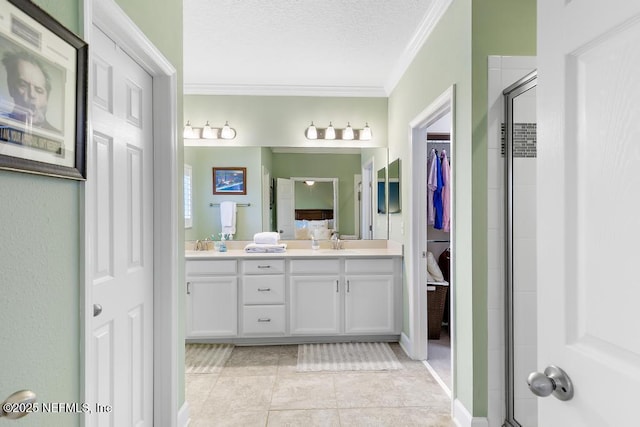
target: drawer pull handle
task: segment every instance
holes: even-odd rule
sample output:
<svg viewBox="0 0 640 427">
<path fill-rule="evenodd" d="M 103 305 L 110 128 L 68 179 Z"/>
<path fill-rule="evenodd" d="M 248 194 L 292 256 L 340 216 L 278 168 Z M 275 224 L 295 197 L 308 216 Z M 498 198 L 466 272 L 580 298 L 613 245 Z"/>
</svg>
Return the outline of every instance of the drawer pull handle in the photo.
<svg viewBox="0 0 640 427">
<path fill-rule="evenodd" d="M 350 282 L 351 281 L 347 280 L 347 291 L 349 294 L 350 290 Z"/>
<path fill-rule="evenodd" d="M 269 322 L 272 320 L 269 318 L 260 318 L 259 317 L 258 322 Z"/>
<path fill-rule="evenodd" d="M 260 292 L 268 292 L 272 290 L 269 288 L 258 288 L 257 290 Z"/>
<path fill-rule="evenodd" d="M 258 265 L 257 268 L 262 269 L 266 269 L 271 268 L 271 265 Z"/>
<path fill-rule="evenodd" d="M 339 290 L 339 280 L 336 280 L 336 291 L 338 294 Z"/>
<path fill-rule="evenodd" d="M 191 293 L 191 282 L 187 282 L 186 285 L 187 291 L 187 295 L 190 295 Z"/>
</svg>

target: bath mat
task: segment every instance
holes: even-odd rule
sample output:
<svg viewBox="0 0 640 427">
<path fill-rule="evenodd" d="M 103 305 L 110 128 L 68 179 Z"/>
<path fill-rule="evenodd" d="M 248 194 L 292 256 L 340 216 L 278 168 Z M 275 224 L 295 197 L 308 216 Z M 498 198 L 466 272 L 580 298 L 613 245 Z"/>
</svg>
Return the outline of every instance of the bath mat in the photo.
<svg viewBox="0 0 640 427">
<path fill-rule="evenodd" d="M 186 344 L 185 353 L 185 373 L 194 374 L 203 374 L 218 373 L 224 366 L 230 356 L 234 346 L 230 344 Z"/>
<path fill-rule="evenodd" d="M 357 371 L 361 370 L 372 371 L 378 371 L 402 369 L 402 366 L 387 343 L 373 342 L 375 343 L 339 343 L 317 344 L 300 344 L 298 348 L 297 371 L 303 372 L 318 371 Z"/>
</svg>

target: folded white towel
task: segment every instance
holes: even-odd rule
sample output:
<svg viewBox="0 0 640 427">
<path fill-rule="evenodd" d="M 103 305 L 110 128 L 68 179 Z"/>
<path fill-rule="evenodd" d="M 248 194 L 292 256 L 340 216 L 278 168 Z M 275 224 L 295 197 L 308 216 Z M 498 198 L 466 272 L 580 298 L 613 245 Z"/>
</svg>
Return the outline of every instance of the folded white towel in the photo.
<svg viewBox="0 0 640 427">
<path fill-rule="evenodd" d="M 232 235 L 236 233 L 236 203 L 231 201 L 224 201 L 220 203 L 220 214 L 222 230 L 222 233 L 226 235 Z"/>
<path fill-rule="evenodd" d="M 254 243 L 259 244 L 264 244 L 277 245 L 279 242 L 280 235 L 276 232 L 259 232 L 254 235 Z"/>
<path fill-rule="evenodd" d="M 251 243 L 245 246 L 245 252 L 252 253 L 276 253 L 285 252 L 287 245 L 284 243 L 275 245 Z"/>
</svg>

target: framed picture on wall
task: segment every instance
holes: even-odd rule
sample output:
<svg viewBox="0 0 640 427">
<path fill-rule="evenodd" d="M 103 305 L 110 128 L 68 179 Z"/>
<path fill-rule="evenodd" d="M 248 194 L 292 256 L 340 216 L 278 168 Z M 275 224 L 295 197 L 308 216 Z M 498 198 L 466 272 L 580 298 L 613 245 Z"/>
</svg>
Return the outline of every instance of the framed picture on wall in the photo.
<svg viewBox="0 0 640 427">
<path fill-rule="evenodd" d="M 81 180 L 86 179 L 86 150 L 87 44 L 36 5 L 28 0 L 0 0 L 0 168 L 31 173 Z"/>
<path fill-rule="evenodd" d="M 246 167 L 226 167 L 222 168 L 218 167 L 213 167 L 213 195 L 246 195 Z"/>
</svg>

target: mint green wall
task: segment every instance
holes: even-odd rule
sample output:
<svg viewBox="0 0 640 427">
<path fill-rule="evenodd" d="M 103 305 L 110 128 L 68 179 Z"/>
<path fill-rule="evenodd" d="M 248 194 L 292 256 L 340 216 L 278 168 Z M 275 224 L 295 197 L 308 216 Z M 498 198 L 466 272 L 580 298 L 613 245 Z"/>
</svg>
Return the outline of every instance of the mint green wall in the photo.
<svg viewBox="0 0 640 427">
<path fill-rule="evenodd" d="M 0 334 L 0 366 L 4 367 L 0 386 L 0 399 L 4 399 L 15 391 L 27 388 L 37 393 L 39 402 L 80 402 L 80 387 L 81 383 L 80 358 L 82 340 L 79 320 L 83 310 L 81 298 L 81 274 L 82 268 L 81 243 L 85 237 L 81 235 L 82 212 L 81 189 L 85 184 L 67 180 L 6 171 L 0 171 L 0 199 L 4 201 L 0 214 L 1 231 L 0 262 L 3 290 L 11 289 L 0 300 L 0 317 L 5 333 Z M 182 85 L 182 0 L 164 0 L 161 7 L 150 1 L 118 0 L 134 20 L 178 70 L 179 123 L 182 123 L 181 111 Z M 35 2 L 73 32 L 80 35 L 82 26 L 82 0 L 41 0 Z M 80 418 L 76 415 L 52 415 L 32 414 L 14 423 L 21 426 L 38 426 L 67 427 L 80 425 Z M 179 404 L 184 401 L 183 382 L 180 388 Z M 166 36 L 167 27 L 172 29 L 171 37 Z"/>
<path fill-rule="evenodd" d="M 372 146 L 387 147 L 387 98 L 312 97 L 280 96 L 229 96 L 187 95 L 184 99 L 184 117 L 195 127 L 202 127 L 208 119 L 213 127 L 221 127 L 226 119 L 237 131 L 237 136 L 233 141 L 233 145 L 242 146 L 289 146 L 308 147 L 313 145 L 304 137 L 305 129 L 313 119 L 317 127 L 326 127 L 331 120 L 336 128 L 344 128 L 349 120 L 354 128 L 362 128 L 367 121 L 372 129 L 373 139 L 367 143 L 363 142 L 361 146 Z"/>
<path fill-rule="evenodd" d="M 333 209 L 333 182 L 315 182 L 314 185 L 310 186 L 301 181 L 296 181 L 294 184 L 295 198 L 295 205 L 296 209 Z"/>
<path fill-rule="evenodd" d="M 273 171 L 274 177 L 286 178 L 293 177 L 313 177 L 338 178 L 339 182 L 338 194 L 339 198 L 338 214 L 339 226 L 339 233 L 351 235 L 356 234 L 354 222 L 355 195 L 354 190 L 354 175 L 361 173 L 361 162 L 359 154 L 297 154 L 273 153 Z"/>
<path fill-rule="evenodd" d="M 203 239 L 214 235 L 216 240 L 220 240 L 221 224 L 219 206 L 209 207 L 210 203 L 218 204 L 223 201 L 233 201 L 240 204 L 250 204 L 251 206 L 238 206 L 236 216 L 236 233 L 232 239 L 237 240 L 252 240 L 254 234 L 262 230 L 261 203 L 262 188 L 261 183 L 261 147 L 185 147 L 185 163 L 191 165 L 193 169 L 193 229 L 185 229 L 185 239 L 190 240 Z M 247 195 L 213 195 L 213 182 L 212 169 L 214 167 L 247 167 Z"/>
<path fill-rule="evenodd" d="M 460 400 L 473 416 L 482 417 L 487 415 L 487 237 L 487 145 L 486 141 L 487 87 L 487 55 L 530 55 L 535 53 L 535 1 L 488 0 L 484 1 L 454 0 L 452 4 L 402 79 L 389 98 L 389 158 L 399 157 L 403 160 L 402 177 L 402 196 L 404 201 L 412 194 L 410 144 L 407 138 L 408 123 L 450 86 L 455 84 L 455 182 L 454 197 L 456 298 L 454 302 L 455 307 L 456 349 L 455 358 L 457 371 L 454 398 Z M 413 227 L 406 209 L 401 216 L 390 215 L 390 237 L 408 246 Z M 407 304 L 405 300 L 405 332 L 409 331 Z M 411 269 L 410 261 L 406 259 L 406 271 Z"/>
<path fill-rule="evenodd" d="M 473 338 L 475 383 L 486 385 L 484 388 L 474 387 L 474 415 L 486 415 L 487 408 L 486 391 L 488 358 L 487 303 L 488 282 L 487 233 L 488 224 L 487 211 L 487 165 L 488 159 L 487 124 L 488 102 L 488 55 L 536 55 L 536 1 L 492 0 L 472 3 L 473 7 L 473 54 L 472 131 L 473 149 L 472 174 L 473 230 L 472 235 L 473 263 L 473 316 L 474 334 Z"/>
</svg>

